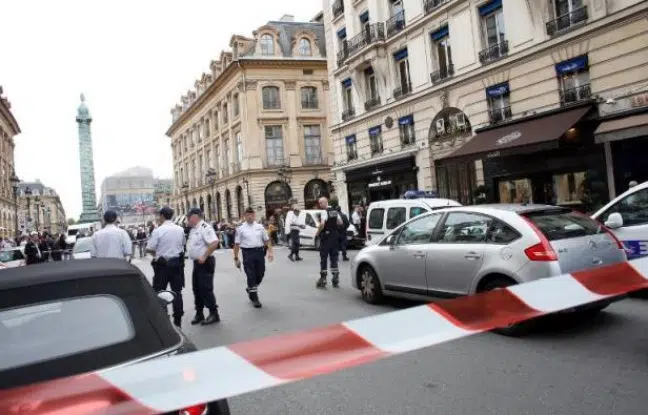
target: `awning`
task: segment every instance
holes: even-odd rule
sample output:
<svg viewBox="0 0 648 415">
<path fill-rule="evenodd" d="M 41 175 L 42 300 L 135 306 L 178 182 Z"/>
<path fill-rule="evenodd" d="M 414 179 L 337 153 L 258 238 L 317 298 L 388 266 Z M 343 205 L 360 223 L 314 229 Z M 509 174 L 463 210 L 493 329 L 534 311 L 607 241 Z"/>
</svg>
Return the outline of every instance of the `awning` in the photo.
<svg viewBox="0 0 648 415">
<path fill-rule="evenodd" d="M 595 133 L 595 139 L 597 143 L 601 143 L 614 141 L 641 136 L 648 136 L 648 113 L 645 113 L 603 122 L 598 128 Z"/>
<path fill-rule="evenodd" d="M 469 158 L 473 159 L 497 157 L 520 154 L 558 147 L 560 137 L 590 111 L 591 107 L 582 107 L 577 109 L 553 114 L 479 132 L 467 143 L 444 159 Z"/>
</svg>

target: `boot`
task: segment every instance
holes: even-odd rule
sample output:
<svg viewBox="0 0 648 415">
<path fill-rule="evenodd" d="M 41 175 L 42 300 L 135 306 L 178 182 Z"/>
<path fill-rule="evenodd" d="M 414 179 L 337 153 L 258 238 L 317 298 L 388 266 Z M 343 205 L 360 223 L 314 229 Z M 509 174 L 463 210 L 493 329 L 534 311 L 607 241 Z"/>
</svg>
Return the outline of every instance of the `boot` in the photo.
<svg viewBox="0 0 648 415">
<path fill-rule="evenodd" d="M 349 256 L 344 255 L 342 259 L 344 260 L 342 261 L 348 261 L 351 260 L 347 257 Z"/>
<path fill-rule="evenodd" d="M 205 319 L 204 315 L 201 313 L 197 313 L 193 320 L 191 321 L 191 325 L 197 325 L 202 323 Z"/>
<path fill-rule="evenodd" d="M 321 271 L 320 273 L 320 277 L 316 285 L 317 288 L 326 288 L 327 282 L 327 271 Z"/>
<path fill-rule="evenodd" d="M 296 257 L 296 261 L 303 261 L 303 258 L 298 256 Z"/>
<path fill-rule="evenodd" d="M 262 308 L 262 305 L 260 301 L 259 302 L 258 292 L 250 292 L 249 295 L 251 301 L 254 307 L 258 309 Z"/>
<path fill-rule="evenodd" d="M 332 276 L 332 284 L 334 288 L 339 288 L 339 273 L 333 273 Z"/>
<path fill-rule="evenodd" d="M 181 317 L 174 317 L 173 319 L 173 323 L 176 327 L 181 328 Z"/>
<path fill-rule="evenodd" d="M 219 323 L 221 320 L 217 309 L 213 311 L 212 311 L 208 317 L 203 321 L 200 324 L 204 326 Z"/>
<path fill-rule="evenodd" d="M 293 262 L 296 260 L 293 258 L 293 254 L 292 253 L 288 255 L 288 259 Z"/>
</svg>

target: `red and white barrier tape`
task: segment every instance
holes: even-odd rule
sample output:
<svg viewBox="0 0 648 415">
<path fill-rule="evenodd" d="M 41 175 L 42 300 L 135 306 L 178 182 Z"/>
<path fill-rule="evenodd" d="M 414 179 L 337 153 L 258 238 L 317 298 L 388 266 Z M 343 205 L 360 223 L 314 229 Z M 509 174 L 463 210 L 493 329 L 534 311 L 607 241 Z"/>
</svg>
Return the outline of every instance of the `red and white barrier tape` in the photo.
<svg viewBox="0 0 648 415">
<path fill-rule="evenodd" d="M 432 304 L 355 320 L 305 332 L 276 336 L 118 368 L 9 390 L 0 391 L 0 414 L 84 414 L 98 411 L 111 414 L 144 414 L 161 413 L 305 379 L 374 361 L 383 358 L 420 349 L 544 315 L 614 297 L 648 287 L 648 257 L 631 262 L 554 277 L 473 296 L 438 302 Z"/>
</svg>

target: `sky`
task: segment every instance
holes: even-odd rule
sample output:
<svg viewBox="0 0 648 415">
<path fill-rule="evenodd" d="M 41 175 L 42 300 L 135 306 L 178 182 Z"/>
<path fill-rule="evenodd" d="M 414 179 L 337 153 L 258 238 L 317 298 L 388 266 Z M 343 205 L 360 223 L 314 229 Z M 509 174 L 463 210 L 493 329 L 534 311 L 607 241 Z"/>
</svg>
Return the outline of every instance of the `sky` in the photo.
<svg viewBox="0 0 648 415">
<path fill-rule="evenodd" d="M 16 173 L 21 180 L 32 181 L 37 179 L 56 190 L 61 198 L 68 217 L 79 218 L 81 204 L 77 127 L 75 119 L 81 92 L 85 95 L 93 119 L 92 128 L 97 198 L 100 198 L 100 184 L 105 177 L 135 166 L 150 167 L 159 178 L 172 178 L 172 159 L 169 139 L 164 135 L 171 122 L 170 110 L 204 72 L 209 72 L 210 61 L 219 57 L 220 51 L 227 48 L 232 34 L 247 35 L 270 20 L 278 20 L 283 14 L 293 14 L 298 21 L 310 21 L 322 8 L 322 0 L 103 0 L 0 0 L 0 11 L 3 41 L 0 50 L 0 82 L 22 131 L 16 138 Z"/>
</svg>

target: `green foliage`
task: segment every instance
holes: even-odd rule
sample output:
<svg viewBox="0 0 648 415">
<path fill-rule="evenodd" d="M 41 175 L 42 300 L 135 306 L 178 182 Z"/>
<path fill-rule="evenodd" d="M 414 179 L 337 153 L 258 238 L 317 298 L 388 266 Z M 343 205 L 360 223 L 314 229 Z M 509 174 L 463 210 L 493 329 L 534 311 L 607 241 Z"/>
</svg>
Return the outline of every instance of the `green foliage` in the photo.
<svg viewBox="0 0 648 415">
<path fill-rule="evenodd" d="M 73 218 L 68 218 L 67 223 L 69 225 L 73 225 L 77 223 L 77 222 L 78 221 Z"/>
</svg>

